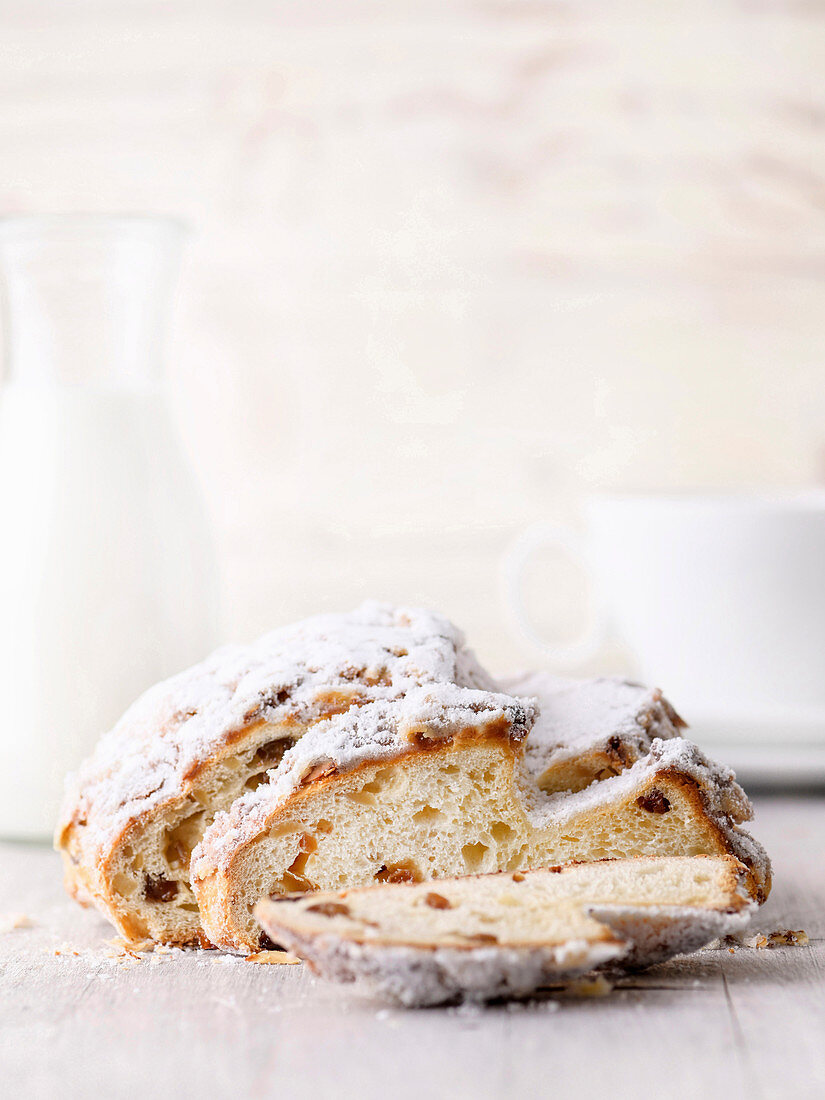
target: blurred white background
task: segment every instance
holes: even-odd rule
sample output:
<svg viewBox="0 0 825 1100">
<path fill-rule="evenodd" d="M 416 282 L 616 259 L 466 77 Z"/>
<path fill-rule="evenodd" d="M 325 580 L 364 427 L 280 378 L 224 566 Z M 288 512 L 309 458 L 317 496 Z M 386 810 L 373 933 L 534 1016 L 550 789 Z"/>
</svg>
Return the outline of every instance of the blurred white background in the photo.
<svg viewBox="0 0 825 1100">
<path fill-rule="evenodd" d="M 583 495 L 612 487 L 790 486 L 820 482 L 825 474 L 825 4 L 814 0 L 569 0 L 384 0 L 174 0 L 0 0 L 0 207 L 5 212 L 142 210 L 178 214 L 194 225 L 168 356 L 175 407 L 216 528 L 224 567 L 225 636 L 241 639 L 316 610 L 348 607 L 367 595 L 431 604 L 462 623 L 483 659 L 504 670 L 536 658 L 511 632 L 502 604 L 498 563 L 510 539 L 536 518 L 575 519 Z M 560 634 L 575 628 L 584 594 L 583 578 L 560 562 L 533 585 L 538 618 Z"/>
</svg>

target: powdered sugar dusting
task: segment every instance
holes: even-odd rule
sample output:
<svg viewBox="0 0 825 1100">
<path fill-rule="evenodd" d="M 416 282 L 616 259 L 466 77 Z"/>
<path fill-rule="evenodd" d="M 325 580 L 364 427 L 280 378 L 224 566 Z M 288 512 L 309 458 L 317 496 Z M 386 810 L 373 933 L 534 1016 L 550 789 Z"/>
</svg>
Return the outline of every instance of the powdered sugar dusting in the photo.
<svg viewBox="0 0 825 1100">
<path fill-rule="evenodd" d="M 372 991 L 392 1002 L 409 1008 L 450 1002 L 462 998 L 467 1002 L 481 1003 L 494 999 L 523 998 L 550 984 L 576 976 L 621 958 L 623 945 L 572 940 L 564 945 L 523 949 L 495 947 L 469 950 L 440 947 L 427 951 L 406 947 L 377 947 L 329 938 L 310 949 L 314 963 L 324 977 L 340 981 L 363 980 Z"/>
<path fill-rule="evenodd" d="M 59 829 L 74 821 L 83 824 L 83 848 L 91 861 L 120 834 L 129 821 L 182 792 L 187 774 L 218 751 L 231 733 L 264 719 L 275 722 L 289 718 L 299 725 L 311 723 L 324 714 L 324 695 L 332 690 L 356 704 L 397 698 L 421 684 L 456 683 L 483 690 L 494 686 L 465 644 L 463 634 L 445 618 L 421 609 L 398 608 L 370 600 L 350 614 L 322 614 L 268 634 L 251 645 L 222 647 L 200 664 L 150 689 L 136 701 L 74 777 L 69 777 Z"/>
<path fill-rule="evenodd" d="M 623 758 L 630 764 L 647 751 L 653 738 L 672 738 L 678 736 L 681 720 L 658 691 L 615 676 L 581 681 L 565 679 L 544 672 L 534 672 L 503 681 L 504 689 L 513 694 L 537 697 L 540 705 L 540 713 L 526 747 L 526 761 L 536 776 L 563 761 L 571 760 L 592 749 L 605 749 L 609 744 L 619 745 Z"/>
<path fill-rule="evenodd" d="M 695 744 L 681 737 L 670 739 L 653 739 L 648 754 L 617 776 L 595 782 L 582 791 L 545 794 L 536 788 L 529 768 L 521 775 L 520 792 L 536 821 L 549 817 L 562 820 L 629 797 L 648 782 L 652 776 L 673 770 L 692 778 L 704 793 L 714 814 L 728 823 L 752 818 L 752 806 L 731 770 L 708 759 Z"/>
<path fill-rule="evenodd" d="M 668 739 L 655 738 L 651 743 L 649 752 L 632 766 L 614 777 L 595 782 L 585 789 L 576 793 L 560 792 L 548 795 L 540 791 L 535 784 L 532 771 L 525 765 L 520 782 L 520 794 L 537 827 L 550 820 L 560 823 L 580 814 L 597 811 L 601 807 L 616 805 L 633 798 L 644 790 L 653 777 L 674 773 L 693 779 L 699 789 L 705 813 L 719 828 L 735 855 L 752 869 L 757 882 L 766 882 L 770 874 L 770 861 L 761 845 L 736 825 L 753 817 L 752 805 L 730 769 L 706 757 L 694 743 L 678 736 Z"/>
</svg>

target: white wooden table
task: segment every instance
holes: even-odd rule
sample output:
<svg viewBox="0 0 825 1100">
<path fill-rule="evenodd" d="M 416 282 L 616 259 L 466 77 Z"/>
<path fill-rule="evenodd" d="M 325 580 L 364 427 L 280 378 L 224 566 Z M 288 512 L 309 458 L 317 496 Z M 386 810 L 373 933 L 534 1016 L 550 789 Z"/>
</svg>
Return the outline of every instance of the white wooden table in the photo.
<svg viewBox="0 0 825 1100">
<path fill-rule="evenodd" d="M 622 982 L 607 998 L 577 999 L 555 996 L 523 1006 L 402 1011 L 313 978 L 302 966 L 262 966 L 204 951 L 147 956 L 129 967 L 107 956 L 108 927 L 93 913 L 81 910 L 63 897 L 57 857 L 43 847 L 0 845 L 0 915 L 26 913 L 33 925 L 0 933 L 0 1095 L 7 1097 L 129 1097 L 148 1094 L 168 1098 L 242 1096 L 377 1098 L 596 1097 L 665 1100 L 686 1097 L 825 1097 L 825 798 L 761 798 L 755 830 L 774 856 L 775 888 L 756 925 L 761 929 L 802 928 L 812 937 L 810 947 L 705 951 Z"/>
</svg>

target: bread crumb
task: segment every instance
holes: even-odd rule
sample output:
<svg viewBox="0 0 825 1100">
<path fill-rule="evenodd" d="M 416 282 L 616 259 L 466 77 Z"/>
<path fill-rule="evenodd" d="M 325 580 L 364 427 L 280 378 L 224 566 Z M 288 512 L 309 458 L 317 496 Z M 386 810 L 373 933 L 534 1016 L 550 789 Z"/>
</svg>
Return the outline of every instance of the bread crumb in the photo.
<svg viewBox="0 0 825 1100">
<path fill-rule="evenodd" d="M 567 987 L 567 992 L 575 996 L 586 998 L 608 996 L 614 988 L 612 983 L 600 974 L 589 976 L 584 976 L 570 983 Z"/>
<path fill-rule="evenodd" d="M 759 933 L 745 940 L 745 946 L 757 949 L 767 949 L 779 946 L 806 946 L 810 943 L 808 934 L 802 930 L 779 929 L 766 934 Z"/>
<path fill-rule="evenodd" d="M 33 923 L 26 913 L 19 912 L 11 912 L 13 913 L 0 914 L 0 934 L 6 933 L 14 930 L 25 929 L 33 927 Z"/>
<path fill-rule="evenodd" d="M 805 946 L 809 945 L 809 935 L 803 930 L 787 930 L 778 930 L 769 934 L 768 939 L 770 947 L 783 946 Z"/>
<path fill-rule="evenodd" d="M 141 954 L 151 950 L 151 941 L 130 942 L 118 937 L 116 937 L 106 942 L 107 949 L 104 953 L 104 957 L 108 960 L 122 966 L 133 966 L 142 962 Z"/>
<path fill-rule="evenodd" d="M 161 945 L 155 945 L 153 941 L 149 939 L 134 941 L 129 941 L 119 936 L 105 942 L 118 953 L 127 953 L 131 955 L 138 953 L 147 953 L 159 948 Z"/>
<path fill-rule="evenodd" d="M 810 943 L 808 934 L 803 930 L 778 929 L 769 933 L 759 932 L 748 935 L 746 931 L 731 934 L 707 944 L 703 950 L 717 950 L 726 949 L 733 955 L 737 947 L 746 947 L 750 949 L 768 949 L 780 946 L 806 946 Z"/>
<path fill-rule="evenodd" d="M 246 956 L 246 961 L 261 964 L 270 964 L 293 965 L 302 963 L 301 959 L 286 952 L 277 951 L 262 951 Z"/>
<path fill-rule="evenodd" d="M 768 946 L 768 939 L 763 933 L 757 933 L 744 941 L 744 946 L 754 949 L 761 949 Z"/>
</svg>

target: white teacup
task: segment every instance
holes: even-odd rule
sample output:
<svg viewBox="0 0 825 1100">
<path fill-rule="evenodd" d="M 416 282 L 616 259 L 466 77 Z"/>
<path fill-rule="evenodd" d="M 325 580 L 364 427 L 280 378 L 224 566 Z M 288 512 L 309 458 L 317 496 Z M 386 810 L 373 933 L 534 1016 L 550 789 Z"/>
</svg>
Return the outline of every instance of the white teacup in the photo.
<svg viewBox="0 0 825 1100">
<path fill-rule="evenodd" d="M 632 649 L 640 679 L 661 686 L 694 726 L 712 727 L 720 739 L 776 742 L 786 735 L 783 726 L 792 727 L 797 740 L 825 744 L 825 491 L 792 495 L 629 495 L 597 497 L 586 506 L 586 534 L 547 524 L 529 528 L 511 551 L 505 564 L 510 604 L 523 632 L 555 664 L 569 668 L 593 657 L 611 632 Z M 533 552 L 553 544 L 583 561 L 595 587 L 596 619 L 585 636 L 564 646 L 549 645 L 536 636 L 521 594 L 523 569 Z"/>
</svg>

